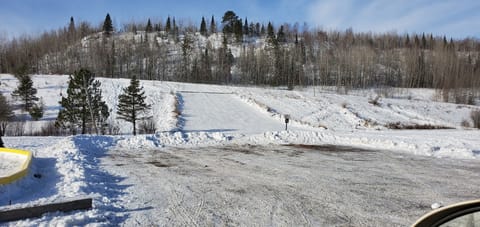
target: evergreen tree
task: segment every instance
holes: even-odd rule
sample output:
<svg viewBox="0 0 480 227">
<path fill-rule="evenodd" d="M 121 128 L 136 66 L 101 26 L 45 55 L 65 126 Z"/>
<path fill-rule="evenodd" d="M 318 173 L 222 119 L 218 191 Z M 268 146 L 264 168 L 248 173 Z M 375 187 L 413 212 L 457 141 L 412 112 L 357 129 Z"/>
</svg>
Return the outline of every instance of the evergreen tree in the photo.
<svg viewBox="0 0 480 227">
<path fill-rule="evenodd" d="M 246 17 L 245 20 L 243 27 L 243 33 L 244 35 L 248 35 L 249 33 L 249 27 L 248 20 Z"/>
<path fill-rule="evenodd" d="M 33 120 L 37 121 L 38 120 L 42 118 L 44 114 L 44 108 L 45 106 L 43 100 L 42 101 L 41 99 L 39 104 L 34 104 L 30 110 L 29 112 Z"/>
<path fill-rule="evenodd" d="M 73 76 L 70 76 L 70 79 L 67 91 L 67 97 L 62 97 L 61 104 L 62 108 L 59 112 L 56 123 L 57 126 L 67 129 L 70 129 L 73 134 L 76 134 L 77 129 L 81 128 L 81 134 L 87 133 L 87 129 L 92 127 L 97 134 L 99 133 L 99 127 L 103 131 L 107 119 L 109 115 L 108 107 L 102 99 L 100 87 L 101 83 L 97 80 L 95 80 L 93 73 L 86 69 L 81 69 L 74 72 Z"/>
<path fill-rule="evenodd" d="M 418 47 L 416 48 L 420 47 L 420 41 L 417 35 L 415 35 L 414 40 L 415 47 Z"/>
<path fill-rule="evenodd" d="M 277 44 L 277 40 L 275 36 L 274 28 L 271 22 L 269 22 L 267 26 L 267 40 L 270 44 L 275 45 Z"/>
<path fill-rule="evenodd" d="M 113 28 L 112 21 L 109 14 L 107 13 L 106 17 L 104 21 L 103 28 L 103 32 L 104 32 L 108 35 L 109 35 L 113 32 Z"/>
<path fill-rule="evenodd" d="M 426 38 L 424 32 L 422 35 L 421 48 L 424 49 L 427 47 L 427 43 Z"/>
<path fill-rule="evenodd" d="M 70 42 L 74 41 L 75 39 L 75 35 L 76 31 L 75 27 L 74 18 L 72 17 L 71 16 L 70 21 L 68 28 L 68 37 Z"/>
<path fill-rule="evenodd" d="M 248 32 L 247 32 L 249 36 L 250 37 L 251 37 L 255 35 L 255 28 L 256 30 L 255 25 L 253 22 L 249 24 Z"/>
<path fill-rule="evenodd" d="M 8 124 L 8 122 L 12 120 L 14 116 L 12 109 L 12 108 L 4 96 L 0 92 L 0 147 L 4 147 L 3 141 L 2 140 L 2 136 L 6 135 L 5 134 L 5 131 Z"/>
<path fill-rule="evenodd" d="M 150 117 L 145 117 L 145 112 L 149 110 L 150 106 L 145 103 L 145 99 L 146 97 L 142 87 L 140 87 L 140 83 L 136 76 L 133 76 L 128 87 L 123 89 L 123 94 L 119 95 L 118 99 L 119 99 L 117 114 L 118 114 L 117 118 L 124 120 L 133 124 L 133 135 L 136 135 L 136 122 L 139 120 L 143 120 Z"/>
<path fill-rule="evenodd" d="M 231 34 L 235 32 L 235 27 L 237 24 L 239 20 L 237 15 L 232 11 L 226 11 L 222 19 L 223 28 L 223 32 L 226 34 Z"/>
<path fill-rule="evenodd" d="M 161 31 L 162 27 L 162 25 L 160 21 L 159 23 L 154 25 L 154 31 L 159 32 Z"/>
<path fill-rule="evenodd" d="M 410 38 L 408 34 L 406 36 L 405 43 L 405 47 L 409 48 L 411 46 L 410 43 Z"/>
<path fill-rule="evenodd" d="M 178 35 L 178 26 L 177 28 L 175 17 L 173 17 L 172 21 L 173 35 L 176 36 Z"/>
<path fill-rule="evenodd" d="M 70 21 L 68 28 L 68 32 L 73 32 L 75 31 L 75 27 L 74 18 L 72 17 L 71 16 Z"/>
<path fill-rule="evenodd" d="M 153 28 L 150 20 L 149 18 L 145 29 L 146 33 L 150 33 L 153 32 Z"/>
<path fill-rule="evenodd" d="M 243 37 L 243 29 L 242 20 L 240 19 L 236 21 L 234 28 L 234 32 L 237 42 L 241 42 Z"/>
<path fill-rule="evenodd" d="M 214 17 L 212 14 L 210 25 L 210 34 L 213 34 L 217 32 L 217 28 L 216 23 L 214 19 Z"/>
<path fill-rule="evenodd" d="M 37 89 L 33 88 L 33 82 L 30 76 L 28 75 L 21 75 L 19 79 L 19 84 L 16 90 L 13 91 L 12 95 L 15 99 L 23 101 L 22 102 L 23 110 L 28 111 L 29 111 L 32 106 L 33 106 L 34 102 L 38 100 L 38 97 L 35 96 L 37 92 Z"/>
<path fill-rule="evenodd" d="M 207 36 L 207 28 L 206 24 L 205 19 L 203 16 L 202 19 L 200 27 L 200 32 L 203 36 Z"/>
<path fill-rule="evenodd" d="M 171 29 L 171 22 L 170 17 L 168 17 L 166 22 L 165 29 L 166 33 L 170 33 Z"/>
<path fill-rule="evenodd" d="M 277 38 L 278 42 L 283 43 L 285 43 L 287 41 L 286 38 L 284 30 L 284 26 L 282 26 L 284 25 L 280 26 L 280 28 L 277 34 Z"/>
</svg>

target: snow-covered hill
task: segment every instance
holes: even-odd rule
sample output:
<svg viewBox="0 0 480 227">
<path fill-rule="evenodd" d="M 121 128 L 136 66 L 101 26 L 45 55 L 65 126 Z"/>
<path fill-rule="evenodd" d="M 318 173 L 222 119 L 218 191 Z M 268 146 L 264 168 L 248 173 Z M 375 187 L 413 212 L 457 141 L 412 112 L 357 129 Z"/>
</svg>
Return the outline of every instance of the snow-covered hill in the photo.
<svg viewBox="0 0 480 227">
<path fill-rule="evenodd" d="M 475 186 L 462 178 L 455 181 L 455 187 L 444 187 L 451 181 L 442 177 L 435 178 L 436 172 L 448 165 L 445 175 L 449 178 L 461 171 L 469 180 L 480 157 L 480 130 L 462 127 L 462 122 L 470 120 L 470 112 L 479 106 L 457 105 L 435 101 L 435 92 L 431 90 L 405 90 L 394 94 L 395 98 L 381 98 L 376 105 L 370 103 L 377 95 L 376 91 L 365 90 L 353 91 L 348 95 L 337 94 L 328 88 L 298 88 L 292 92 L 281 88 L 241 87 L 150 81 L 140 81 L 145 88 L 148 103 L 152 105 L 152 118 L 156 125 L 156 134 L 130 136 L 131 124 L 116 119 L 117 97 L 130 80 L 97 78 L 102 82 L 103 97 L 111 111 L 109 123 L 122 135 L 50 137 L 3 137 L 6 146 L 32 151 L 35 156 L 29 176 L 12 184 L 0 187 L 0 207 L 11 203 L 19 207 L 85 195 L 94 197 L 94 210 L 64 214 L 47 214 L 41 218 L 8 223 L 13 225 L 137 225 L 160 221 L 166 225 L 177 223 L 189 224 L 202 223 L 189 214 L 189 207 L 222 207 L 218 204 L 203 204 L 194 199 L 209 196 L 219 201 L 223 198 L 236 198 L 251 205 L 250 199 L 260 200 L 265 207 L 273 206 L 269 196 L 273 193 L 250 175 L 276 182 L 278 193 L 283 199 L 295 201 L 300 198 L 298 193 L 290 194 L 292 187 L 302 191 L 304 186 L 312 187 L 308 193 L 313 199 L 327 198 L 322 192 L 328 192 L 337 201 L 325 201 L 324 206 L 343 205 L 345 210 L 322 211 L 313 217 L 304 212 L 302 217 L 290 209 L 290 202 L 280 205 L 291 212 L 284 213 L 295 219 L 292 223 L 317 223 L 302 221 L 315 220 L 321 223 L 324 214 L 338 216 L 337 212 L 362 214 L 351 218 L 379 224 L 384 222 L 371 222 L 380 216 L 383 221 L 391 220 L 391 216 L 378 211 L 380 207 L 373 205 L 366 210 L 362 204 L 373 204 L 371 198 L 384 199 L 377 204 L 389 202 L 391 206 L 408 210 L 401 218 L 395 218 L 395 223 L 408 223 L 424 212 L 408 190 L 412 182 L 424 185 L 414 191 L 425 208 L 434 202 L 445 201 L 452 202 L 475 195 Z M 60 107 L 58 103 L 67 88 L 68 75 L 34 75 L 33 82 L 46 106 L 45 116 L 39 121 L 32 122 L 27 114 L 17 109 L 15 114 L 26 121 L 25 132 L 34 131 L 55 120 Z M 370 158 L 370 162 L 356 162 L 355 167 L 367 174 L 360 179 L 347 173 L 336 179 L 340 163 L 345 168 L 351 168 L 350 157 L 334 154 L 312 152 L 299 158 L 300 153 L 279 145 L 296 144 L 322 146 L 338 145 L 385 151 L 361 155 L 356 153 L 355 159 Z M 11 100 L 11 92 L 18 86 L 14 76 L 2 74 L 0 78 L 0 91 Z M 237 217 L 237 211 L 227 211 L 221 218 L 235 218 L 240 223 L 253 223 L 244 218 L 253 213 L 262 219 L 267 216 L 241 206 L 244 216 Z M 369 193 L 365 198 L 346 190 L 340 195 L 333 186 L 345 176 L 350 179 L 344 183 L 355 189 Z M 389 125 L 404 126 L 427 126 L 450 128 L 439 130 L 392 130 Z M 428 166 L 418 172 L 430 174 L 422 180 L 405 168 L 413 168 L 413 164 L 428 162 Z M 225 219 L 215 222 L 215 214 L 226 208 L 219 208 L 212 214 L 202 210 L 205 223 L 224 223 Z M 311 171 L 325 170 L 323 165 L 324 159 L 332 161 L 328 171 L 320 178 Z M 238 189 L 238 182 L 250 184 L 255 189 Z M 285 130 L 284 117 L 290 115 L 289 131 Z M 179 212 L 186 219 L 170 220 L 167 217 L 176 217 Z M 286 216 L 279 215 L 272 223 L 280 223 Z M 405 204 L 391 204 L 399 197 Z M 191 190 L 208 190 L 207 194 L 201 194 Z M 391 176 L 385 177 L 383 171 L 392 170 Z M 377 189 L 383 191 L 382 198 L 377 198 Z M 237 165 L 238 170 L 231 170 L 230 163 Z M 329 223 L 338 223 L 344 219 L 333 219 Z M 231 195 L 238 191 L 249 196 Z M 33 173 L 41 173 L 41 178 L 32 177 Z M 251 156 L 259 151 L 261 159 Z M 381 165 L 384 170 L 375 170 L 376 165 Z M 318 206 L 312 204 L 312 210 L 318 211 Z M 378 189 L 379 185 L 395 186 Z M 200 161 L 195 153 L 202 152 Z M 294 186 L 286 185 L 284 181 L 290 181 Z M 198 174 L 189 176 L 188 170 Z M 298 189 L 300 180 L 305 185 Z M 153 192 L 152 188 L 158 189 L 160 194 Z M 353 180 L 362 182 L 350 185 Z M 345 193 L 348 202 L 342 201 Z M 177 165 L 174 169 L 165 168 Z"/>
<path fill-rule="evenodd" d="M 147 102 L 152 105 L 151 116 L 156 125 L 156 135 L 151 135 L 134 137 L 127 136 L 132 131 L 131 124 L 116 118 L 117 97 L 128 84 L 129 79 L 114 79 L 98 78 L 102 84 L 103 97 L 110 109 L 109 124 L 125 137 L 117 145 L 127 147 L 137 147 L 141 144 L 150 147 L 175 146 L 184 145 L 193 146 L 229 143 L 287 143 L 334 144 L 389 148 L 393 150 L 403 150 L 412 153 L 437 156 L 466 157 L 475 157 L 479 154 L 478 130 L 462 127 L 465 122 L 471 124 L 470 113 L 474 110 L 479 110 L 479 106 L 460 105 L 435 101 L 435 91 L 423 89 L 414 89 L 399 91 L 392 95 L 397 98 L 380 98 L 375 106 L 372 101 L 378 94 L 372 90 L 357 90 L 348 95 L 337 94 L 328 88 L 298 88 L 292 91 L 279 88 L 241 87 L 153 81 L 141 81 L 147 96 Z M 27 121 L 24 127 L 26 133 L 31 133 L 49 122 L 54 121 L 60 107 L 58 103 L 67 88 L 68 76 L 64 75 L 33 75 L 34 86 L 38 89 L 38 96 L 45 102 L 46 110 L 44 117 L 38 122 L 29 121 L 28 113 L 23 113 L 17 109 L 16 114 Z M 10 95 L 17 85 L 17 80 L 11 75 L 2 74 L 0 91 L 10 99 Z M 389 128 L 409 128 L 446 128 L 442 130 L 393 130 Z M 289 131 L 285 131 L 284 115 L 290 115 Z"/>
</svg>

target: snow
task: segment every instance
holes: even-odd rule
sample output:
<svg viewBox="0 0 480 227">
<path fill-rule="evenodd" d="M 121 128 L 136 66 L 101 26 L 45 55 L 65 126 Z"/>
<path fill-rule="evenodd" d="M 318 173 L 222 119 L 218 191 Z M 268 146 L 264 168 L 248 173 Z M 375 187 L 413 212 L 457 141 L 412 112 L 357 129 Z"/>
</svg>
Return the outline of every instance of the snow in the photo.
<svg viewBox="0 0 480 227">
<path fill-rule="evenodd" d="M 343 225 L 348 218 L 369 225 L 386 225 L 385 219 L 400 225 L 411 224 L 435 203 L 448 204 L 478 195 L 477 178 L 480 150 L 480 130 L 462 127 L 462 121 L 470 121 L 470 111 L 480 109 L 476 106 L 450 104 L 436 101 L 434 91 L 426 89 L 403 89 L 381 98 L 378 106 L 368 103 L 379 92 L 371 90 L 352 91 L 344 95 L 333 93 L 329 87 L 296 88 L 293 92 L 282 88 L 240 87 L 152 81 L 141 81 L 153 110 L 149 113 L 156 125 L 156 134 L 130 136 L 132 124 L 116 119 L 117 97 L 129 83 L 128 79 L 99 78 L 102 84 L 102 95 L 110 109 L 110 124 L 116 127 L 119 135 L 104 136 L 34 137 L 3 137 L 6 146 L 33 152 L 34 157 L 28 176 L 12 184 L 0 186 L 0 209 L 10 203 L 20 207 L 82 196 L 94 197 L 94 209 L 63 214 L 46 214 L 41 218 L 12 222 L 7 225 L 92 225 L 225 225 Z M 55 119 L 59 109 L 60 94 L 66 94 L 68 75 L 34 75 L 33 82 L 46 106 L 46 113 L 40 121 L 32 122 L 27 114 L 16 109 L 16 114 L 27 120 L 25 131 L 35 131 Z M 10 95 L 17 85 L 17 81 L 12 75 L 0 74 L 0 91 L 11 100 Z M 430 125 L 451 128 L 439 130 L 391 130 L 386 126 L 393 123 L 404 125 Z M 286 132 L 284 120 L 286 113 L 292 117 Z M 0 157 L 1 166 L 10 165 L 10 158 Z M 354 152 L 337 153 L 345 146 L 353 147 Z M 308 145 L 321 148 L 308 152 Z M 303 148 L 284 145 L 301 144 Z M 42 178 L 35 178 L 32 174 L 40 174 Z"/>
<path fill-rule="evenodd" d="M 444 206 L 440 203 L 433 203 L 431 206 L 432 210 L 434 210 L 442 207 Z"/>
<path fill-rule="evenodd" d="M 256 110 L 251 106 L 243 102 L 233 94 L 223 93 L 211 94 L 213 93 L 201 93 L 193 92 L 183 94 L 185 108 L 183 110 L 183 115 L 186 123 L 183 129 L 186 132 L 222 132 L 226 134 L 232 133 L 239 134 L 256 134 L 268 131 L 282 131 L 285 127 L 284 123 L 272 118 L 266 114 Z M 292 130 L 296 130 L 295 126 Z"/>
<path fill-rule="evenodd" d="M 19 171 L 22 164 L 26 161 L 26 157 L 23 155 L 14 154 L 12 153 L 0 152 L 0 160 L 2 160 L 2 162 L 0 162 L 0 177 L 10 176 L 10 175 Z"/>
</svg>

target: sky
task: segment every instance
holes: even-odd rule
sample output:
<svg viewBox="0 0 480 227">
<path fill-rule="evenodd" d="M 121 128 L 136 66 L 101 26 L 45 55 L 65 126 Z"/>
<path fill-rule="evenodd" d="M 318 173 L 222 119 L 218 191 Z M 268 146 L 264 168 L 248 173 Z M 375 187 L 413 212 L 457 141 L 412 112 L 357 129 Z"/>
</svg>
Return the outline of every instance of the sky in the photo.
<svg viewBox="0 0 480 227">
<path fill-rule="evenodd" d="M 351 27 L 355 32 L 395 32 L 399 34 L 410 33 L 431 33 L 435 35 L 451 37 L 458 39 L 469 37 L 480 38 L 480 0 L 474 0 L 167 0 L 23 0 L 0 0 L 0 38 L 10 38 L 24 34 L 37 35 L 45 31 L 67 26 L 72 15 L 76 22 L 87 21 L 93 25 L 98 25 L 102 23 L 107 13 L 110 13 L 116 28 L 120 28 L 122 24 L 134 21 L 144 21 L 148 18 L 165 21 L 169 15 L 186 24 L 190 23 L 199 24 L 202 16 L 209 18 L 214 15 L 218 23 L 226 10 L 233 10 L 241 19 L 248 18 L 249 22 L 265 22 L 272 21 L 276 26 L 287 22 L 293 24 L 298 21 L 302 26 L 305 22 L 309 28 L 321 28 L 327 30 L 344 30 Z"/>
</svg>

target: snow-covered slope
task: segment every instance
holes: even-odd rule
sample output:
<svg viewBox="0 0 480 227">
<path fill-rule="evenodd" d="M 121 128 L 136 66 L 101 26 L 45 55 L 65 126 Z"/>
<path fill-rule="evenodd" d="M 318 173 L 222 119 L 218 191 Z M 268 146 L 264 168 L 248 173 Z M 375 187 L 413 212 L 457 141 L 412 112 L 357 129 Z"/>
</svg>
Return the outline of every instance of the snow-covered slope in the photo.
<svg viewBox="0 0 480 227">
<path fill-rule="evenodd" d="M 352 91 L 349 95 L 342 95 L 331 92 L 329 88 L 298 88 L 293 91 L 276 88 L 239 87 L 154 81 L 140 81 L 146 92 L 147 102 L 152 105 L 151 116 L 156 125 L 156 135 L 131 137 L 127 136 L 121 139 L 117 146 L 130 147 L 194 146 L 230 143 L 286 143 L 333 144 L 363 146 L 374 148 L 379 147 L 425 155 L 459 157 L 478 157 L 480 148 L 478 130 L 461 127 L 463 122 L 471 122 L 470 116 L 471 110 L 480 110 L 478 106 L 459 105 L 434 101 L 434 91 L 424 89 L 414 89 L 397 92 L 397 98 L 381 98 L 375 106 L 369 101 L 378 94 L 369 90 Z M 42 98 L 46 105 L 45 115 L 40 121 L 34 122 L 28 121 L 24 127 L 27 133 L 38 130 L 48 122 L 54 121 L 60 107 L 58 103 L 67 88 L 68 76 L 64 75 L 33 75 L 34 86 L 38 89 L 38 97 Z M 102 83 L 103 97 L 111 110 L 109 122 L 111 126 L 118 129 L 118 133 L 126 135 L 131 133 L 132 125 L 116 118 L 117 97 L 129 83 L 129 79 L 116 79 L 98 78 Z M 2 74 L 0 91 L 10 99 L 10 95 L 17 85 L 17 80 L 11 75 Z M 452 128 L 447 130 L 430 130 L 418 131 L 389 129 L 392 125 L 396 126 Z M 291 121 L 288 133 L 284 129 L 284 118 L 286 114 L 290 115 Z M 29 119 L 28 113 L 23 113 L 17 109 L 16 114 L 24 119 Z"/>
<path fill-rule="evenodd" d="M 288 149 L 277 144 L 336 145 L 358 147 L 385 152 L 385 155 L 370 157 L 378 165 L 389 162 L 377 158 L 400 159 L 394 167 L 402 173 L 402 177 L 415 182 L 438 182 L 431 177 L 436 172 L 431 172 L 427 181 L 420 180 L 403 168 L 411 168 L 408 161 L 406 167 L 399 164 L 417 157 L 415 164 L 427 159 L 431 162 L 427 171 L 436 171 L 443 168 L 434 163 L 462 166 L 463 162 L 468 163 L 468 172 L 477 163 L 480 156 L 480 130 L 461 127 L 462 121 L 470 121 L 470 112 L 480 107 L 434 102 L 433 90 L 406 90 L 396 98 L 381 98 L 376 106 L 368 102 L 377 95 L 371 91 L 354 91 L 347 95 L 336 94 L 327 88 L 306 89 L 298 88 L 293 91 L 277 88 L 238 87 L 153 81 L 141 81 L 147 96 L 147 102 L 152 105 L 151 115 L 156 127 L 156 134 L 130 136 L 132 124 L 116 119 L 117 97 L 128 84 L 130 80 L 99 78 L 102 83 L 103 97 L 111 111 L 109 123 L 118 128 L 120 135 L 97 136 L 41 137 L 3 137 L 6 146 L 32 151 L 35 157 L 28 177 L 12 184 L 0 187 L 0 208 L 10 203 L 18 207 L 61 200 L 66 197 L 89 196 L 94 197 L 94 210 L 64 214 L 47 214 L 41 218 L 8 223 L 13 226 L 22 225 L 91 225 L 96 226 L 125 224 L 130 225 L 147 224 L 153 212 L 162 212 L 161 207 L 171 207 L 157 218 L 165 223 L 179 223 L 166 218 L 179 212 L 187 215 L 186 209 L 194 204 L 182 196 L 193 196 L 188 182 L 194 182 L 198 190 L 203 190 L 206 183 L 198 179 L 217 180 L 218 173 L 209 172 L 211 167 L 220 169 L 221 176 L 230 180 L 232 174 L 240 171 L 228 171 L 230 163 L 241 166 L 260 161 L 248 151 L 261 144 L 266 155 L 261 162 L 263 172 L 259 175 L 270 174 L 276 177 L 279 170 L 294 174 L 286 180 L 294 182 L 301 178 L 311 186 L 310 180 L 296 175 L 294 171 L 300 170 L 310 174 L 311 169 L 303 169 L 310 165 L 319 168 L 319 164 L 312 165 L 310 158 L 319 158 L 312 154 L 297 160 L 295 166 L 289 166 L 298 153 L 277 156 Z M 46 106 L 45 116 L 39 121 L 31 122 L 27 113 L 15 109 L 16 115 L 27 121 L 24 129 L 28 133 L 39 129 L 49 122 L 54 121 L 60 107 L 58 103 L 67 88 L 68 75 L 34 75 L 33 82 Z M 0 78 L 0 91 L 11 100 L 11 92 L 17 87 L 17 81 L 13 76 L 2 74 Z M 421 197 L 424 203 L 436 202 L 440 198 L 454 200 L 450 193 L 454 190 L 456 198 L 465 193 L 449 186 L 441 196 L 436 193 Z M 370 219 L 375 219 L 377 214 L 363 208 L 362 203 L 371 203 L 372 194 L 362 199 L 355 197 L 358 193 L 347 192 L 359 200 L 352 206 Z M 425 125 L 451 128 L 440 130 L 390 130 L 388 124 L 412 126 Z M 384 182 L 384 175 L 366 162 L 358 162 L 359 169 L 376 171 L 377 180 Z M 283 190 L 277 192 L 287 199 L 290 187 L 276 181 Z M 325 191 L 339 179 L 333 178 L 325 184 L 314 185 Z M 151 187 L 161 188 L 167 197 L 152 195 Z M 204 179 L 185 175 L 189 167 L 193 173 L 205 173 Z M 167 169 L 159 175 L 158 168 L 171 165 L 182 165 L 182 168 Z M 383 200 L 378 202 L 390 201 L 398 194 L 385 192 Z M 240 176 L 258 186 L 249 171 Z M 288 113 L 291 118 L 288 131 L 284 130 L 284 117 Z M 371 191 L 371 184 L 362 184 L 350 186 L 367 185 L 359 190 Z M 165 185 L 156 183 L 157 177 L 164 177 Z M 222 187 L 236 187 L 237 183 L 230 185 L 218 181 Z M 201 162 L 193 152 L 203 151 Z M 331 163 L 332 173 L 336 173 L 338 165 Z M 175 151 L 182 152 L 183 159 L 173 155 Z M 411 216 L 416 217 L 421 210 L 417 207 Z M 337 198 L 341 198 L 336 191 L 327 190 Z M 256 166 L 250 166 L 252 173 L 258 174 Z M 272 195 L 270 191 L 261 191 L 260 195 Z M 454 168 L 446 175 L 451 176 L 457 173 Z M 271 201 L 264 196 L 260 196 L 260 201 Z M 225 147 L 241 152 L 223 151 Z M 338 155 L 326 153 L 321 158 Z M 251 223 L 239 216 L 241 223 Z M 151 203 L 151 198 L 158 197 L 159 201 Z M 235 217 L 235 213 L 227 213 L 226 217 Z M 192 219 L 184 224 L 200 222 Z M 264 207 L 277 206 L 266 202 Z M 343 160 L 345 166 L 351 166 L 347 160 Z M 320 164 L 324 160 L 314 160 Z M 264 190 L 262 185 L 256 190 Z M 401 195 L 411 195 L 403 191 Z M 161 157 L 156 161 L 149 159 Z M 251 209 L 244 214 L 250 215 Z M 388 220 L 388 215 L 381 218 Z M 236 153 L 246 155 L 240 157 Z"/>
</svg>

